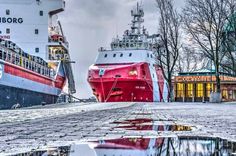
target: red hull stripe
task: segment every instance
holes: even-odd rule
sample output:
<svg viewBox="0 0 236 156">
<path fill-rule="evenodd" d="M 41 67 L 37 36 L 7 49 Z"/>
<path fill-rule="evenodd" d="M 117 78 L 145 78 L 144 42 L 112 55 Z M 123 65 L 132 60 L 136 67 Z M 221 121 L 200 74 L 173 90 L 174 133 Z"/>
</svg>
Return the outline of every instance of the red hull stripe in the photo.
<svg viewBox="0 0 236 156">
<path fill-rule="evenodd" d="M 37 75 L 39 74 L 34 74 L 31 72 L 26 71 L 28 70 L 23 70 L 14 66 L 13 66 L 6 64 L 5 65 L 4 72 L 8 74 L 9 74 L 23 78 L 36 82 L 50 86 L 57 87 L 55 88 L 62 89 L 64 86 L 65 82 L 65 78 L 61 76 L 58 75 L 56 79 L 56 81 L 54 81 L 50 79 L 45 78 L 42 76 Z"/>
</svg>

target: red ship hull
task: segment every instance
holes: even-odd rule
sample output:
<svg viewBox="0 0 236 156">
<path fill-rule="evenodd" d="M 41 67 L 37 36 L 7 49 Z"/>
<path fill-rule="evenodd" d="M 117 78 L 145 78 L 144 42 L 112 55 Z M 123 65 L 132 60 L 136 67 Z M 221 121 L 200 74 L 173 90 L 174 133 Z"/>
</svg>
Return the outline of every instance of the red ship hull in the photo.
<svg viewBox="0 0 236 156">
<path fill-rule="evenodd" d="M 151 81 L 148 82 L 144 80 L 135 80 L 126 78 L 108 79 L 98 79 L 100 78 L 90 81 L 91 88 L 95 88 L 94 93 L 94 94 L 100 102 L 116 102 L 120 101 L 135 102 L 142 101 L 151 102 L 153 101 L 152 90 L 152 86 Z M 116 89 L 111 89 L 115 85 Z M 142 85 L 142 88 L 137 87 Z"/>
<path fill-rule="evenodd" d="M 151 102 L 155 101 L 153 91 L 153 81 L 149 67 L 148 63 L 135 63 L 133 64 L 125 64 L 103 65 L 95 65 L 91 67 L 89 73 L 88 77 L 88 81 L 92 89 L 94 94 L 99 102 Z M 157 95 L 160 101 L 164 100 L 163 99 L 164 79 L 163 78 L 158 81 L 160 87 L 158 88 L 159 94 Z M 158 73 L 159 68 L 155 73 L 161 74 L 160 72 Z M 100 71 L 103 70 L 103 73 Z"/>
<path fill-rule="evenodd" d="M 0 109 L 11 109 L 14 105 L 18 104 L 22 107 L 28 107 L 36 105 L 39 105 L 43 103 L 48 104 L 56 103 L 57 100 L 65 85 L 66 79 L 65 74 L 64 76 L 64 71 L 61 65 L 60 66 L 56 77 L 52 78 L 43 75 L 13 64 L 0 60 Z"/>
</svg>

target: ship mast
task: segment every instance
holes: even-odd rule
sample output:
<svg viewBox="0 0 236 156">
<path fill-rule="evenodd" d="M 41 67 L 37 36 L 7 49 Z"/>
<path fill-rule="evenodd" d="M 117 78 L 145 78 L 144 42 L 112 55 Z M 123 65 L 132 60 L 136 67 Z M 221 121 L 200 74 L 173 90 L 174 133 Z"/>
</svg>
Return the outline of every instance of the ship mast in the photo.
<svg viewBox="0 0 236 156">
<path fill-rule="evenodd" d="M 149 36 L 146 30 L 142 25 L 143 22 L 144 24 L 144 18 L 143 20 L 144 14 L 144 12 L 142 7 L 138 2 L 137 5 L 133 10 L 131 10 L 132 21 L 131 19 L 131 26 L 130 30 L 126 30 L 124 33 L 123 38 L 121 39 L 118 37 L 114 38 L 111 44 L 111 49 L 114 50 L 152 50 L 153 48 L 153 44 L 151 40 L 150 42 L 150 38 L 154 38 Z M 101 48 L 101 51 L 105 50 Z"/>
<path fill-rule="evenodd" d="M 137 8 L 131 11 L 131 16 L 133 16 L 132 24 L 131 28 L 131 32 L 130 37 L 131 35 L 132 39 L 138 39 L 139 36 L 140 38 L 141 34 L 141 26 L 144 21 L 143 16 L 144 18 L 144 12 L 142 8 L 139 4 L 138 2 L 137 4 Z"/>
</svg>

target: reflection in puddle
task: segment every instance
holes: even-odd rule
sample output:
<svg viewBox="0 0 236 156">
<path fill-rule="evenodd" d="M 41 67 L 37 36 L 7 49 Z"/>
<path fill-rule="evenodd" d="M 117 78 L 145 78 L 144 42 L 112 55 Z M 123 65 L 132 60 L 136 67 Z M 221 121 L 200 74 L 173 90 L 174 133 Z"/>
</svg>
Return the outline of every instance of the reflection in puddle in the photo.
<svg viewBox="0 0 236 156">
<path fill-rule="evenodd" d="M 117 124 L 119 126 L 115 126 L 115 129 L 123 129 L 127 130 L 142 131 L 152 131 L 150 130 L 159 131 L 191 131 L 193 127 L 181 125 L 166 125 L 156 124 L 153 120 L 149 119 L 135 119 L 133 120 L 127 120 L 119 122 L 113 122 L 113 124 Z"/>
<path fill-rule="evenodd" d="M 115 139 L 110 139 L 98 140 L 90 142 L 75 144 L 68 146 L 53 148 L 46 150 L 35 151 L 27 153 L 24 153 L 24 155 L 49 156 L 53 155 L 64 156 L 200 156 L 230 156 L 236 154 L 236 142 L 231 142 L 217 138 L 203 137 L 168 137 L 155 137 L 151 138 L 143 137 L 123 137 Z M 157 121 L 154 121 L 150 119 L 137 119 L 133 120 L 128 120 L 116 122 L 112 123 L 114 129 L 134 131 L 192 131 L 192 127 L 188 126 L 180 125 L 164 125 Z"/>
<path fill-rule="evenodd" d="M 45 156 L 49 155 L 72 156 L 196 156 L 200 155 L 205 156 L 231 156 L 236 150 L 236 143 L 226 141 L 221 139 L 215 138 L 191 137 L 185 137 L 187 138 L 181 137 L 183 138 L 123 138 L 111 140 L 101 140 L 96 142 L 92 142 L 85 144 L 75 144 L 70 146 L 64 147 L 56 148 L 46 151 L 39 151 L 31 152 L 30 155 L 40 155 Z M 25 153 L 25 155 L 29 155 L 29 153 Z"/>
</svg>

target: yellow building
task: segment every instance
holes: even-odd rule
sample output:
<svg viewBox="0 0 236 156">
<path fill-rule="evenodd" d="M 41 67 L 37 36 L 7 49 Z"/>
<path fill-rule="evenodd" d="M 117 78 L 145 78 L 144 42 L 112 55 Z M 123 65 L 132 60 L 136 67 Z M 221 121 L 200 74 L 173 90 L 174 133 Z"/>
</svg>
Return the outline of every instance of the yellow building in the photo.
<svg viewBox="0 0 236 156">
<path fill-rule="evenodd" d="M 210 95 L 211 92 L 215 92 L 216 90 L 216 80 L 214 71 L 207 70 L 207 69 L 197 71 L 188 73 L 179 73 L 179 75 L 174 78 L 174 87 L 175 101 L 182 102 L 200 102 L 209 101 Z M 225 101 L 236 101 L 236 77 L 231 76 L 229 75 L 221 74 L 220 78 L 221 80 L 221 86 L 222 100 Z"/>
</svg>

